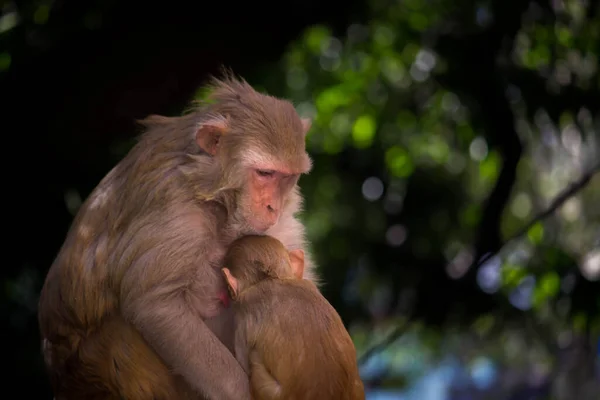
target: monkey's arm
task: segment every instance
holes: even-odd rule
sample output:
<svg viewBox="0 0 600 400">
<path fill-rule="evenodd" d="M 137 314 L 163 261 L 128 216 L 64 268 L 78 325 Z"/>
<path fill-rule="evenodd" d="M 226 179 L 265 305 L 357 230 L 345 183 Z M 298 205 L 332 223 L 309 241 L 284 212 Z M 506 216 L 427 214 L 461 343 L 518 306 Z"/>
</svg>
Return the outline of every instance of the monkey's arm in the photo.
<svg viewBox="0 0 600 400">
<path fill-rule="evenodd" d="M 235 349 L 235 356 L 244 371 L 249 375 L 249 361 L 248 357 L 249 347 L 247 331 L 247 318 L 240 314 L 236 315 L 234 347 Z"/>
<path fill-rule="evenodd" d="M 286 383 L 277 380 L 273 375 L 273 371 L 277 370 L 280 365 L 265 365 L 265 349 L 271 349 L 279 343 L 273 336 L 274 332 L 279 332 L 272 329 L 256 310 L 259 305 L 249 310 L 249 315 L 245 319 L 244 328 L 245 332 L 236 333 L 236 348 L 236 355 L 250 376 L 250 382 L 251 390 L 254 396 L 261 399 L 283 399 L 287 398 L 282 391 L 282 385 Z M 286 346 L 281 355 L 284 357 L 288 349 Z"/>
<path fill-rule="evenodd" d="M 177 264 L 177 254 L 170 253 L 173 263 L 155 261 L 156 265 L 146 264 L 142 266 L 133 266 L 123 279 L 121 295 L 123 316 L 130 320 L 160 357 L 195 389 L 210 399 L 221 400 L 243 400 L 250 399 L 249 384 L 247 375 L 231 353 L 209 329 L 200 317 L 199 312 L 190 305 L 188 295 L 185 290 L 186 278 L 177 275 L 173 272 L 168 276 L 150 282 L 148 276 L 151 271 L 176 271 L 182 267 Z M 143 260 L 160 260 L 157 254 L 145 255 Z M 207 264 L 198 268 L 210 268 Z M 170 254 L 163 249 L 161 253 Z"/>
</svg>

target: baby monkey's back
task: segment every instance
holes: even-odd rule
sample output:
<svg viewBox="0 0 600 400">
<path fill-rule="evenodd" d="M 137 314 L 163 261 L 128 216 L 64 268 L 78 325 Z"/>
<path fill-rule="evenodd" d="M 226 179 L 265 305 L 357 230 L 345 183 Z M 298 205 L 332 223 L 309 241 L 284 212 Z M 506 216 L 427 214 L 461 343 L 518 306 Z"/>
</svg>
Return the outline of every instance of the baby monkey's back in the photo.
<svg viewBox="0 0 600 400">
<path fill-rule="evenodd" d="M 364 399 L 364 388 L 359 376 L 354 345 L 337 312 L 318 291 L 313 282 L 297 279 L 268 279 L 248 289 L 239 303 L 240 320 L 240 335 L 243 330 L 248 351 L 248 368 L 255 399 L 299 399 L 345 400 Z"/>
<path fill-rule="evenodd" d="M 225 258 L 225 267 L 223 271 L 233 301 L 236 321 L 235 348 L 236 357 L 249 375 L 255 400 L 356 400 L 365 398 L 363 384 L 359 376 L 354 345 L 338 314 L 311 281 L 303 279 L 304 257 L 302 250 L 288 251 L 278 240 L 268 236 L 246 236 L 232 243 Z"/>
</svg>

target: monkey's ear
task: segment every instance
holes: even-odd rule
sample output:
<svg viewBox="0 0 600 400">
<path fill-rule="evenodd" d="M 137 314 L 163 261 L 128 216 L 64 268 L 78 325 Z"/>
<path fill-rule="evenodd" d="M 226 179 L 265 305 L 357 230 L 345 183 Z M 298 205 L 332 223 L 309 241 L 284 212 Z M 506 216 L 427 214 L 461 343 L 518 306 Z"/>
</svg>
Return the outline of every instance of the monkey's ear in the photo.
<svg viewBox="0 0 600 400">
<path fill-rule="evenodd" d="M 227 119 L 224 117 L 217 117 L 201 122 L 198 127 L 196 133 L 196 142 L 201 149 L 213 156 L 217 153 L 221 137 L 227 131 L 228 125 Z"/>
<path fill-rule="evenodd" d="M 301 118 L 302 125 L 305 136 L 310 129 L 312 125 L 312 123 L 311 119 L 307 118 Z"/>
<path fill-rule="evenodd" d="M 305 256 L 304 251 L 301 249 L 290 250 L 289 255 L 294 276 L 299 279 L 303 279 Z"/>
<path fill-rule="evenodd" d="M 237 279 L 232 276 L 229 269 L 227 268 L 222 268 L 222 272 L 224 276 L 228 286 L 232 299 L 236 299 L 237 297 L 239 288 Z"/>
</svg>

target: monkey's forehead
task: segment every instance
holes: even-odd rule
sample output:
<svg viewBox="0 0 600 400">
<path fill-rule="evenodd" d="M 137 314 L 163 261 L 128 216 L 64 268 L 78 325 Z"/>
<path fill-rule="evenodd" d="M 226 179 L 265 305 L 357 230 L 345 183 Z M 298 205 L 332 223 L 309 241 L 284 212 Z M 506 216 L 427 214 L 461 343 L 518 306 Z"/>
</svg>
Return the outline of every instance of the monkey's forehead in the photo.
<svg viewBox="0 0 600 400">
<path fill-rule="evenodd" d="M 282 139 L 287 140 L 299 136 L 303 136 L 303 126 L 299 115 L 292 104 L 286 100 L 254 92 L 232 98 L 223 98 L 211 107 L 213 112 L 225 116 L 231 124 L 242 130 L 247 130 L 271 133 L 274 140 L 278 140 Z"/>
<path fill-rule="evenodd" d="M 262 164 L 266 169 L 275 167 L 281 171 L 288 170 L 295 173 L 307 172 L 310 168 L 310 159 L 306 153 L 304 128 L 300 117 L 291 103 L 285 100 L 253 92 L 231 98 L 224 97 L 210 108 L 213 113 L 225 116 L 228 122 L 228 132 L 224 135 L 231 149 L 242 147 L 243 156 L 249 164 L 258 165 Z"/>
<path fill-rule="evenodd" d="M 244 148 L 240 149 L 242 162 L 247 166 L 263 169 L 272 169 L 291 174 L 299 174 L 308 172 L 311 168 L 311 161 L 308 155 L 303 148 L 294 150 L 292 149 L 283 149 L 283 151 L 273 148 L 263 148 L 253 147 Z"/>
</svg>

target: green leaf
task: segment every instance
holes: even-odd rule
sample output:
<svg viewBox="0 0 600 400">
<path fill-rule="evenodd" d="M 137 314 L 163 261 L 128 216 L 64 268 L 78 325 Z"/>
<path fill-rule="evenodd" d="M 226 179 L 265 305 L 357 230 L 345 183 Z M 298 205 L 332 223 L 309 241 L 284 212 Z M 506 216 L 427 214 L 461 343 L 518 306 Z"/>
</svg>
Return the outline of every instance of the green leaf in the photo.
<svg viewBox="0 0 600 400">
<path fill-rule="evenodd" d="M 393 146 L 386 151 L 385 157 L 386 165 L 391 174 L 398 177 L 406 177 L 412 174 L 414 167 L 412 160 L 410 156 L 406 150 L 401 147 L 397 146 Z"/>
<path fill-rule="evenodd" d="M 39 6 L 38 7 L 34 13 L 33 18 L 35 24 L 41 25 L 46 23 L 48 19 L 50 10 L 49 6 L 45 4 L 43 4 Z"/>
<path fill-rule="evenodd" d="M 404 131 L 411 131 L 417 129 L 417 120 L 414 114 L 407 110 L 400 110 L 397 115 L 396 119 L 396 123 L 399 128 Z"/>
<path fill-rule="evenodd" d="M 429 20 L 426 14 L 422 13 L 415 12 L 410 14 L 409 19 L 409 23 L 410 27 L 417 31 L 423 31 L 427 28 L 429 24 Z"/>
<path fill-rule="evenodd" d="M 300 66 L 304 66 L 306 55 L 303 49 L 297 47 L 292 49 L 284 56 L 286 63 L 288 67 Z"/>
<path fill-rule="evenodd" d="M 493 151 L 488 154 L 488 156 L 479 164 L 479 174 L 481 179 L 485 182 L 495 182 L 499 174 L 501 163 L 501 158 L 497 152 Z"/>
<path fill-rule="evenodd" d="M 543 238 L 544 234 L 544 229 L 542 223 L 538 221 L 528 230 L 527 235 L 528 238 L 531 243 L 536 244 L 540 244 Z"/>
<path fill-rule="evenodd" d="M 495 323 L 495 317 L 490 314 L 486 314 L 481 316 L 474 322 L 473 327 L 476 332 L 480 335 L 485 335 L 490 332 L 493 327 Z"/>
<path fill-rule="evenodd" d="M 384 25 L 377 25 L 374 30 L 373 39 L 378 48 L 385 49 L 390 47 L 393 45 L 396 35 L 396 31 L 388 26 Z"/>
<path fill-rule="evenodd" d="M 475 136 L 475 134 L 471 126 L 467 123 L 461 123 L 456 126 L 456 134 L 462 143 L 466 144 L 468 146 L 471 142 Z"/>
<path fill-rule="evenodd" d="M 570 47 L 572 43 L 573 39 L 573 36 L 569 28 L 564 26 L 557 25 L 556 28 L 556 32 L 555 32 L 559 43 L 566 47 Z"/>
<path fill-rule="evenodd" d="M 558 294 L 560 287 L 560 278 L 556 272 L 550 272 L 542 276 L 538 284 L 541 291 L 548 297 L 554 297 Z"/>
<path fill-rule="evenodd" d="M 535 27 L 535 32 L 534 34 L 536 41 L 543 43 L 547 43 L 550 36 L 549 32 L 548 27 L 540 25 Z"/>
<path fill-rule="evenodd" d="M 10 67 L 11 63 L 11 56 L 9 53 L 5 52 L 4 53 L 0 53 L 0 71 L 2 71 L 6 70 Z"/>
<path fill-rule="evenodd" d="M 502 285 L 509 288 L 513 288 L 517 286 L 527 274 L 525 269 L 520 266 L 515 264 L 506 263 L 502 265 L 501 273 Z"/>
<path fill-rule="evenodd" d="M 450 153 L 450 149 L 447 143 L 439 136 L 431 136 L 426 146 L 426 152 L 436 163 L 441 164 L 445 163 L 448 158 Z"/>
<path fill-rule="evenodd" d="M 540 310 L 541 306 L 546 303 L 546 301 L 548 297 L 538 284 L 534 289 L 533 291 L 532 300 L 532 307 L 536 310 Z"/>
<path fill-rule="evenodd" d="M 365 148 L 371 146 L 375 135 L 376 128 L 376 124 L 375 120 L 372 116 L 366 115 L 362 115 L 356 119 L 353 128 L 352 132 L 352 136 L 355 147 L 360 148 Z"/>
<path fill-rule="evenodd" d="M 532 58 L 531 60 L 533 64 L 533 66 L 538 68 L 543 67 L 549 65 L 551 56 L 549 48 L 545 46 L 539 46 L 534 47 L 530 54 Z"/>
<path fill-rule="evenodd" d="M 335 86 L 324 90 L 317 96 L 316 101 L 315 101 L 318 113 L 330 114 L 335 111 L 338 107 L 346 105 L 350 103 L 350 96 L 343 90 L 341 86 Z"/>
<path fill-rule="evenodd" d="M 461 222 L 470 227 L 473 227 L 477 225 L 480 219 L 481 209 L 479 205 L 475 204 L 471 204 L 464 209 L 461 214 Z"/>
<path fill-rule="evenodd" d="M 584 332 L 587 324 L 587 319 L 586 315 L 582 312 L 578 312 L 573 318 L 573 328 L 577 333 L 581 333 Z"/>
<path fill-rule="evenodd" d="M 312 53 L 316 54 L 320 53 L 323 43 L 329 38 L 331 34 L 329 29 L 322 25 L 318 25 L 310 28 L 306 31 L 304 38 L 304 42 L 306 46 Z"/>
<path fill-rule="evenodd" d="M 343 139 L 338 136 L 332 135 L 326 135 L 323 139 L 322 145 L 322 149 L 328 154 L 332 155 L 340 153 L 344 147 L 344 143 Z"/>
</svg>

